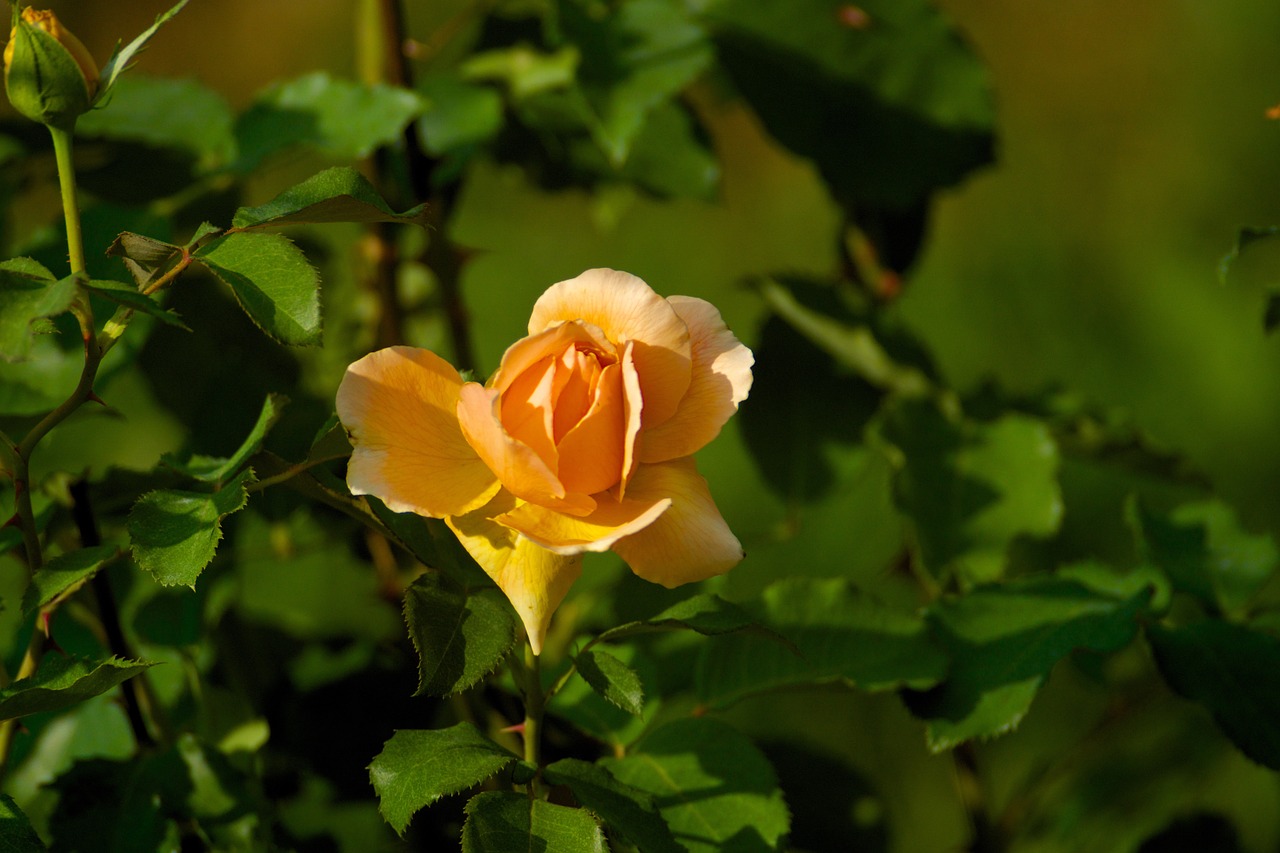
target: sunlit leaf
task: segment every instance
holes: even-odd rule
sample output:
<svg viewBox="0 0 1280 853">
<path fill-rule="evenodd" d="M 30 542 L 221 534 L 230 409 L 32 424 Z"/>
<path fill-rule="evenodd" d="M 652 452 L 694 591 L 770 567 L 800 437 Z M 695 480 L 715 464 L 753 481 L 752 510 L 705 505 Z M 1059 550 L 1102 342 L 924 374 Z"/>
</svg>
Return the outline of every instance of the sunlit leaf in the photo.
<svg viewBox="0 0 1280 853">
<path fill-rule="evenodd" d="M 364 176 L 351 167 L 335 167 L 324 171 L 285 191 L 267 203 L 256 207 L 239 209 L 233 219 L 233 226 L 238 229 L 306 223 L 345 222 L 390 222 L 425 225 L 428 217 L 425 204 L 402 213 L 396 214 Z"/>
<path fill-rule="evenodd" d="M 311 145 L 336 158 L 350 160 L 366 157 L 377 147 L 395 141 L 407 126 L 425 107 L 423 99 L 413 92 L 384 85 L 367 85 L 331 77 L 326 72 L 315 72 L 299 78 L 274 85 L 261 94 L 235 124 L 235 132 L 240 154 L 236 169 L 241 172 L 250 172 L 267 156 L 299 144 Z"/>
<path fill-rule="evenodd" d="M 72 593 L 86 582 L 107 562 L 121 552 L 114 546 L 96 546 L 67 552 L 51 559 L 34 574 L 23 597 L 22 610 L 28 613 Z"/>
<path fill-rule="evenodd" d="M 518 634 L 513 612 L 500 590 L 492 585 L 470 590 L 458 588 L 435 573 L 427 573 L 417 579 L 405 592 L 404 616 L 419 659 L 419 684 L 415 695 L 448 695 L 470 687 L 498 667 L 515 642 Z"/>
<path fill-rule="evenodd" d="M 508 853 L 512 851 L 535 850 L 556 851 L 560 853 L 607 853 L 608 848 L 598 824 L 587 811 L 554 804 L 522 794 L 491 790 L 473 797 L 466 806 L 467 820 L 463 827 L 462 850 L 466 853 Z"/>
<path fill-rule="evenodd" d="M 1148 624 L 1146 633 L 1157 663 L 1166 680 L 1181 695 L 1204 706 L 1212 715 L 1222 730 L 1248 758 L 1275 770 L 1280 768 L 1280 639 L 1249 627 L 1216 620 L 1205 620 L 1180 627 L 1166 628 L 1156 624 Z"/>
<path fill-rule="evenodd" d="M 162 25 L 175 16 L 187 4 L 188 0 L 181 0 L 166 12 L 159 14 L 152 25 L 122 49 L 118 43 L 111 56 L 101 69 L 97 96 L 100 100 L 105 98 L 112 88 L 120 74 L 132 66 L 137 56 L 146 46 Z"/>
<path fill-rule="evenodd" d="M 41 265 L 27 258 L 19 258 L 0 262 L 0 358 L 12 361 L 23 360 L 30 356 L 36 331 L 34 324 L 69 310 L 78 288 L 72 277 L 57 280 Z"/>
<path fill-rule="evenodd" d="M 699 698 L 712 705 L 728 704 L 747 695 L 788 686 L 840 680 L 870 692 L 907 686 L 923 688 L 934 685 L 946 675 L 949 657 L 929 635 L 923 617 L 879 602 L 842 580 L 795 580 L 781 581 L 767 589 L 759 601 L 749 603 L 761 623 L 775 629 L 794 644 L 794 650 L 770 640 L 744 634 L 714 638 L 706 643 L 699 660 L 697 679 Z"/>
<path fill-rule="evenodd" d="M 926 719 L 929 746 L 937 752 L 971 739 L 995 736 L 1014 729 L 1026 714 L 1038 690 L 1056 663 L 1078 648 L 1103 653 L 1114 652 L 1129 644 L 1136 634 L 1138 617 L 1148 607 L 1152 592 L 1145 588 L 1126 598 L 1105 594 L 1069 579 L 1048 576 L 1032 578 L 981 587 L 961 596 L 942 598 L 928 608 L 935 639 L 948 651 L 952 662 L 945 682 L 927 692 L 906 695 L 911 711 Z"/>
<path fill-rule="evenodd" d="M 382 751 L 369 766 L 370 780 L 379 798 L 381 812 L 389 824 L 402 835 L 414 813 L 444 796 L 461 792 L 480 783 L 517 760 L 516 756 L 489 740 L 473 725 L 463 722 L 446 729 L 432 730 L 398 730 L 385 744 Z"/>
<path fill-rule="evenodd" d="M 921 556 L 926 567 L 933 572 L 955 571 L 972 583 L 993 580 L 1003 573 L 1008 547 L 1017 536 L 1046 536 L 1057 530 L 1062 514 L 1062 499 L 1057 477 L 1058 451 L 1044 422 L 1011 413 L 991 422 L 964 421 L 948 417 L 929 403 L 902 403 L 889 415 L 882 434 L 901 454 L 895 479 L 895 495 L 898 506 L 914 522 Z"/>
<path fill-rule="evenodd" d="M 266 333 L 280 342 L 295 345 L 318 345 L 321 339 L 320 281 L 318 275 L 305 256 L 288 238 L 276 233 L 238 232 L 219 237 L 201 247 L 195 254 L 196 259 L 230 287 L 247 315 Z"/>
<path fill-rule="evenodd" d="M 252 469 L 246 469 L 216 492 L 206 493 L 171 490 L 157 490 L 144 495 L 133 505 L 128 524 L 135 561 L 164 586 L 182 585 L 194 587 L 197 578 L 212 559 L 222 535 L 221 522 L 224 517 L 243 508 L 247 500 L 246 486 L 255 478 Z"/>
<path fill-rule="evenodd" d="M 647 735 L 627 757 L 602 760 L 602 764 L 621 782 L 652 794 L 674 837 L 692 853 L 720 853 L 726 849 L 742 853 L 773 853 L 789 830 L 789 814 L 773 770 L 766 759 L 746 737 L 724 723 L 706 718 L 690 718 L 673 721 Z"/>
<path fill-rule="evenodd" d="M 47 849 L 35 831 L 26 815 L 18 808 L 12 797 L 6 794 L 0 794 L 0 849 L 9 853 L 36 853 Z"/>
<path fill-rule="evenodd" d="M 76 135 L 141 141 L 156 146 L 181 149 L 194 155 L 204 167 L 210 167 L 230 161 L 234 155 L 233 118 L 230 108 L 220 95 L 195 80 L 149 76 L 138 74 L 121 79 L 112 93 L 109 107 L 91 111 L 77 120 Z"/>
<path fill-rule="evenodd" d="M 40 712 L 60 711 L 105 692 L 152 666 L 150 662 L 111 658 L 96 662 L 60 655 L 47 657 L 34 676 L 17 681 L 0 691 L 0 719 L 17 718 Z"/>
</svg>

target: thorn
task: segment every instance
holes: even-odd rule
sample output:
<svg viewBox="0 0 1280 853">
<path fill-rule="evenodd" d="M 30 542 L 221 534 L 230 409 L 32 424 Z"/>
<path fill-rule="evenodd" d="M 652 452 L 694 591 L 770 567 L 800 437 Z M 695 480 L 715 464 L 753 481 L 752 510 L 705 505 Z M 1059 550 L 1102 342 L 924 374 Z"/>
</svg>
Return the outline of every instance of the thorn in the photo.
<svg viewBox="0 0 1280 853">
<path fill-rule="evenodd" d="M 15 527 L 20 527 L 21 522 L 16 512 L 8 518 L 0 528 Z"/>
<path fill-rule="evenodd" d="M 525 730 L 525 725 L 523 722 L 518 724 L 512 725 L 499 730 L 502 733 L 513 733 L 523 735 Z"/>
<path fill-rule="evenodd" d="M 101 405 L 105 408 L 111 408 L 96 392 L 90 391 L 87 399 Z"/>
<path fill-rule="evenodd" d="M 1265 113 L 1266 118 L 1272 120 L 1280 120 L 1280 103 L 1267 109 Z"/>
<path fill-rule="evenodd" d="M 690 715 L 695 718 L 699 718 L 704 716 L 708 713 L 709 709 L 707 705 L 699 703 L 691 711 Z"/>
<path fill-rule="evenodd" d="M 872 22 L 870 15 L 864 10 L 857 6 L 850 4 L 840 7 L 837 11 L 837 19 L 840 24 L 850 29 L 863 30 L 868 29 Z"/>
</svg>

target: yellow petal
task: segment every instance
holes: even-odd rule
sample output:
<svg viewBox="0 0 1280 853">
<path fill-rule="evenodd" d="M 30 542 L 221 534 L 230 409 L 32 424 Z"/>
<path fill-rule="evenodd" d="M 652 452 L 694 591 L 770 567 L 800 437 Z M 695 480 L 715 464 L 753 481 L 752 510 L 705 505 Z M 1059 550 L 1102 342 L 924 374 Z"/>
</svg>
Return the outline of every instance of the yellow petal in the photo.
<svg viewBox="0 0 1280 853">
<path fill-rule="evenodd" d="M 505 594 L 522 620 L 534 653 L 539 654 L 552 615 L 581 571 L 581 555 L 567 556 L 556 554 L 522 537 L 515 531 L 497 524 L 486 518 L 484 510 L 463 516 L 449 517 L 446 521 L 465 548 Z"/>
<path fill-rule="evenodd" d="M 668 300 L 689 328 L 692 344 L 692 382 L 675 415 L 660 425 L 644 432 L 640 458 L 645 463 L 664 461 L 690 455 L 712 441 L 748 394 L 752 383 L 753 354 L 728 329 L 716 308 L 706 301 L 692 297 L 674 296 Z"/>
<path fill-rule="evenodd" d="M 619 486 L 619 498 L 624 497 L 628 483 L 639 462 L 638 447 L 640 432 L 648 404 L 644 397 L 634 359 L 635 351 L 634 343 L 630 342 L 624 348 L 621 362 L 624 393 L 624 428 L 622 474 Z"/>
<path fill-rule="evenodd" d="M 500 489 L 499 481 L 463 437 L 456 414 L 461 378 L 452 366 L 428 350 L 400 346 L 371 353 L 349 367 L 337 391 L 336 406 L 339 417 L 351 437 L 354 450 L 348 467 L 347 482 L 352 493 L 375 495 L 394 511 L 437 517 L 467 512 L 484 505 Z"/>
<path fill-rule="evenodd" d="M 630 499 L 642 501 L 663 497 L 672 499 L 671 507 L 647 527 L 614 543 L 612 549 L 623 558 L 637 575 L 647 580 L 671 587 L 708 578 L 725 572 L 741 561 L 744 555 L 740 544 L 721 516 L 710 494 L 705 480 L 697 472 L 692 459 L 687 457 L 661 463 L 640 465 L 628 488 Z"/>
<path fill-rule="evenodd" d="M 635 359 L 644 401 L 644 422 L 646 427 L 655 426 L 673 415 L 690 384 L 691 350 L 688 330 L 672 306 L 640 279 L 628 273 L 605 269 L 594 269 L 550 287 L 536 302 L 529 324 L 530 333 L 535 334 L 562 322 L 581 320 L 602 330 L 607 339 L 619 345 L 635 340 Z"/>
<path fill-rule="evenodd" d="M 522 373 L 547 356 L 558 357 L 571 346 L 599 352 L 609 361 L 616 360 L 616 347 L 606 338 L 600 329 L 584 322 L 567 322 L 532 334 L 511 345 L 504 354 L 499 367 L 488 383 L 488 387 L 504 390 Z"/>
<path fill-rule="evenodd" d="M 522 499 L 575 514 L 584 514 L 594 509 L 595 503 L 589 496 L 568 493 L 556 475 L 542 458 L 529 446 L 515 439 L 504 429 L 499 416 L 500 397 L 497 390 L 484 388 L 476 383 L 467 383 L 459 390 L 457 416 L 465 439 L 503 485 L 513 494 Z"/>
<path fill-rule="evenodd" d="M 599 496 L 595 511 L 585 517 L 572 517 L 528 503 L 496 517 L 495 521 L 513 529 L 539 545 L 558 554 L 571 555 L 586 551 L 603 552 L 611 547 L 620 539 L 642 530 L 655 522 L 673 503 L 665 497 L 651 497 L 646 500 L 627 499 L 614 501 L 606 496 Z"/>
</svg>

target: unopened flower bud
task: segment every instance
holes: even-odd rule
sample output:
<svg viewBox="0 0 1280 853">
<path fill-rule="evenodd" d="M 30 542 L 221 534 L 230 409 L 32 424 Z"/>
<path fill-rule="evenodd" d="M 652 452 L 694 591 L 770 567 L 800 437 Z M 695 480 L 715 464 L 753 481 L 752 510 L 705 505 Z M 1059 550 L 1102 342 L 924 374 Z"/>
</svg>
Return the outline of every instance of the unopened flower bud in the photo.
<svg viewBox="0 0 1280 853">
<path fill-rule="evenodd" d="M 70 129 L 78 117 L 90 109 L 98 89 L 99 73 L 94 60 L 78 38 L 63 27 L 52 11 L 35 11 L 28 6 L 15 23 L 4 51 L 5 86 L 10 101 L 21 114 L 35 121 L 63 129 Z"/>
</svg>

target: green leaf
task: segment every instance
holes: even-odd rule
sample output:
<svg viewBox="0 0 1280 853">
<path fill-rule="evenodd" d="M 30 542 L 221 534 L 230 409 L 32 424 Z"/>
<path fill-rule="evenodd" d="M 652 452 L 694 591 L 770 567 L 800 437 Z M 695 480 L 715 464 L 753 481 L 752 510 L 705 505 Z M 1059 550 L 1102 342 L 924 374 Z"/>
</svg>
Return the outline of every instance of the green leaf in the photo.
<svg viewBox="0 0 1280 853">
<path fill-rule="evenodd" d="M 291 224 L 337 222 L 393 222 L 425 226 L 429 218 L 425 203 L 400 214 L 395 213 L 364 176 L 351 167 L 335 167 L 324 171 L 283 192 L 267 203 L 256 207 L 238 209 L 233 219 L 233 226 L 240 229 Z"/>
<path fill-rule="evenodd" d="M 27 360 L 13 363 L 0 356 L 0 410 L 9 415 L 37 415 L 49 411 L 64 401 L 75 386 L 83 368 L 83 354 L 63 349 L 51 336 L 39 335 L 34 342 Z"/>
<path fill-rule="evenodd" d="M 619 174 L 661 198 L 689 197 L 709 202 L 716 201 L 721 172 L 719 163 L 704 134 L 689 111 L 676 102 L 663 102 L 654 107 L 634 139 L 628 158 Z"/>
<path fill-rule="evenodd" d="M 613 166 L 620 167 L 628 160 L 634 141 L 641 132 L 650 113 L 698 77 L 710 65 L 713 55 L 707 36 L 683 4 L 660 0 L 634 0 L 598 14 L 575 2 L 559 2 L 560 22 L 564 36 L 578 48 L 581 58 L 576 78 L 588 108 L 590 132 Z"/>
<path fill-rule="evenodd" d="M 1057 476 L 1059 454 L 1049 429 L 1042 421 L 1011 413 L 991 422 L 955 421 L 925 402 L 905 402 L 895 409 L 884 424 L 883 435 L 900 452 L 895 479 L 895 499 L 900 509 L 914 522 L 921 558 L 930 572 L 957 571 L 966 581 L 979 583 L 996 579 L 1003 575 L 1008 547 L 1019 536 L 1045 537 L 1057 530 L 1062 514 L 1062 498 Z"/>
<path fill-rule="evenodd" d="M 160 27 L 182 10 L 189 0 L 182 0 L 167 11 L 157 16 L 152 26 L 139 35 L 122 50 L 118 42 L 111 56 L 101 69 L 98 92 L 96 98 L 97 102 L 101 104 L 121 74 L 131 66 L 137 56 L 156 33 Z"/>
<path fill-rule="evenodd" d="M 637 673 L 616 657 L 602 650 L 587 649 L 575 657 L 578 673 L 598 694 L 612 704 L 636 716 L 640 716 L 644 709 L 644 688 Z"/>
<path fill-rule="evenodd" d="M 639 634 L 677 630 L 691 630 L 707 636 L 746 630 L 752 630 L 767 634 L 773 634 L 755 622 L 754 617 L 739 606 L 710 593 L 705 593 L 692 596 L 673 605 L 652 618 L 628 623 L 606 630 L 599 635 L 598 641 L 613 641 Z"/>
<path fill-rule="evenodd" d="M 34 853 L 47 849 L 35 831 L 26 815 L 19 809 L 13 799 L 8 794 L 0 794 L 0 849 L 6 853 Z"/>
<path fill-rule="evenodd" d="M 252 469 L 246 469 L 219 490 L 211 493 L 165 490 L 152 491 L 139 498 L 129 515 L 128 525 L 135 561 L 164 586 L 185 585 L 194 588 L 196 579 L 212 559 L 221 536 L 221 522 L 224 517 L 241 509 L 247 501 L 246 486 L 255 478 Z"/>
<path fill-rule="evenodd" d="M 68 596 L 76 591 L 106 563 L 121 552 L 114 546 L 95 546 L 65 553 L 51 559 L 34 574 L 23 597 L 22 608 L 25 614 Z"/>
<path fill-rule="evenodd" d="M 321 340 L 320 278 L 301 251 L 283 235 L 271 233 L 239 232 L 218 237 L 198 249 L 194 257 L 231 288 L 244 311 L 266 333 L 280 342 L 293 345 L 318 345 Z"/>
<path fill-rule="evenodd" d="M 436 573 L 428 572 L 416 580 L 405 593 L 404 614 L 410 637 L 419 656 L 419 685 L 414 695 L 448 695 L 468 688 L 496 669 L 515 643 L 518 633 L 512 611 L 501 591 L 492 585 L 466 590 L 452 584 Z"/>
<path fill-rule="evenodd" d="M 522 794 L 499 791 L 480 793 L 471 799 L 466 806 L 467 819 L 463 828 L 462 853 L 505 853 L 540 850 L 562 853 L 607 853 L 608 849 L 599 826 L 588 812 L 551 803 Z"/>
<path fill-rule="evenodd" d="M 143 294 L 135 287 L 122 282 L 95 280 L 83 285 L 89 292 L 103 297 L 117 304 L 156 318 L 168 325 L 190 331 L 180 317 L 171 311 L 164 309 L 153 297 Z"/>
<path fill-rule="evenodd" d="M 747 738 L 729 726 L 710 718 L 688 718 L 674 721 L 648 734 L 626 758 L 602 760 L 602 764 L 621 782 L 650 793 L 674 836 L 692 853 L 771 853 L 779 848 L 789 831 L 789 814 L 775 774 L 767 760 Z"/>
<path fill-rule="evenodd" d="M 114 257 L 120 257 L 139 288 L 143 288 L 181 256 L 182 252 L 181 247 L 140 234 L 125 231 L 119 234 L 107 248 L 106 255 Z"/>
<path fill-rule="evenodd" d="M 413 92 L 384 85 L 367 85 L 333 78 L 324 72 L 315 72 L 293 80 L 276 84 L 261 94 L 236 123 L 235 133 L 241 154 L 235 170 L 245 174 L 257 167 L 267 156 L 299 144 L 311 145 L 338 159 L 351 160 L 366 157 L 378 147 L 398 141 L 406 126 L 426 108 L 423 99 Z"/>
<path fill-rule="evenodd" d="M 472 724 L 463 722 L 442 730 L 397 730 L 369 767 L 371 782 L 380 800 L 379 808 L 386 821 L 402 835 L 414 813 L 444 796 L 460 792 L 476 785 L 515 762 L 517 757 L 488 739 Z"/>
<path fill-rule="evenodd" d="M 1138 616 L 1149 607 L 1152 591 L 1145 588 L 1126 598 L 1112 596 L 1068 579 L 1045 576 L 980 587 L 963 596 L 941 599 L 930 606 L 929 615 L 935 639 L 951 653 L 952 666 L 945 682 L 927 692 L 905 695 L 912 712 L 928 720 L 927 733 L 930 748 L 939 752 L 976 737 L 991 737 L 1014 729 L 1025 715 L 1039 688 L 1057 662 L 1078 648 L 1106 654 L 1128 645 L 1136 634 Z"/>
<path fill-rule="evenodd" d="M 570 678 L 548 703 L 548 712 L 566 720 L 576 728 L 621 752 L 644 732 L 661 708 L 661 698 L 656 696 L 648 697 L 643 708 L 644 716 L 636 716 L 604 698 L 583 678 Z M 639 683 L 660 684 L 660 674 L 653 659 L 636 644 L 623 644 L 610 647 L 611 654 L 636 673 Z"/>
<path fill-rule="evenodd" d="M 26 257 L 0 262 L 0 357 L 9 361 L 26 360 L 31 354 L 38 321 L 61 314 L 69 309 L 76 295 L 76 280 L 71 277 L 55 280 L 49 270 Z"/>
<path fill-rule="evenodd" d="M 1274 770 L 1280 769 L 1280 639 L 1248 627 L 1215 620 L 1206 620 L 1177 628 L 1166 628 L 1156 624 L 1148 625 L 1146 633 L 1157 663 L 1166 680 L 1181 695 L 1204 706 L 1222 730 L 1247 757 Z"/>
<path fill-rule="evenodd" d="M 149 145 L 188 151 L 206 169 L 229 162 L 234 156 L 235 141 L 232 132 L 233 114 L 222 96 L 195 80 L 137 75 L 122 80 L 116 85 L 108 108 L 91 111 L 77 120 L 76 131 L 78 136 L 141 141 Z"/>
<path fill-rule="evenodd" d="M 864 0 L 853 6 L 841 0 L 801 0 L 767 3 L 756 0 L 717 0 L 707 8 L 721 64 L 775 139 L 798 154 L 813 159 L 839 201 L 901 210 L 917 203 L 936 188 L 948 186 L 992 159 L 993 100 L 983 65 L 930 0 Z M 850 9 L 863 13 L 865 27 L 847 14 Z"/>
<path fill-rule="evenodd" d="M 681 853 L 686 849 L 677 843 L 666 823 L 658 812 L 654 799 L 650 794 L 619 781 L 606 769 L 600 765 L 572 758 L 565 758 L 548 765 L 544 771 L 544 777 L 549 784 L 567 786 L 579 804 L 601 818 L 606 825 L 646 853 Z"/>
<path fill-rule="evenodd" d="M 1193 596 L 1212 612 L 1241 612 L 1254 593 L 1272 576 L 1280 562 L 1280 554 L 1273 539 L 1264 535 L 1251 535 L 1241 528 L 1233 510 L 1219 499 L 1185 504 L 1167 514 L 1153 512 L 1135 499 L 1125 509 L 1138 540 L 1138 547 L 1145 561 L 1161 569 L 1168 577 L 1174 590 Z"/>
<path fill-rule="evenodd" d="M 492 87 L 470 83 L 448 74 L 433 74 L 425 77 L 416 85 L 419 91 L 426 99 L 427 107 L 418 124 L 426 151 L 436 157 L 487 142 L 501 130 L 503 120 L 503 108 L 501 95 Z"/>
<path fill-rule="evenodd" d="M 794 685 L 840 680 L 870 692 L 909 686 L 920 690 L 938 683 L 947 673 L 948 657 L 929 635 L 923 617 L 878 602 L 843 580 L 794 579 L 772 584 L 753 607 L 760 622 L 774 628 L 795 644 L 794 651 L 758 637 L 743 635 L 715 638 L 704 645 L 697 667 L 698 697 L 707 704 L 724 706 L 752 694 Z"/>
<path fill-rule="evenodd" d="M 1261 227 L 1251 226 L 1245 226 L 1238 230 L 1232 247 L 1219 262 L 1218 271 L 1220 283 L 1225 284 L 1231 268 L 1239 259 L 1241 255 L 1249 246 L 1269 239 L 1280 233 L 1280 227 L 1276 226 Z"/>
<path fill-rule="evenodd" d="M 34 676 L 17 681 L 0 691 L 0 720 L 18 718 L 36 713 L 61 711 L 109 690 L 153 665 L 149 662 L 111 658 L 96 662 L 64 656 L 48 656 Z"/>
<path fill-rule="evenodd" d="M 260 450 L 267 435 L 282 414 L 288 398 L 279 394 L 269 394 L 265 400 L 257 420 L 246 438 L 231 457 L 213 457 L 198 455 L 192 457 L 185 462 L 180 462 L 167 455 L 162 458 L 162 462 L 189 476 L 202 481 L 220 486 L 225 479 L 239 470 Z"/>
</svg>

